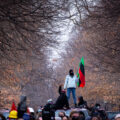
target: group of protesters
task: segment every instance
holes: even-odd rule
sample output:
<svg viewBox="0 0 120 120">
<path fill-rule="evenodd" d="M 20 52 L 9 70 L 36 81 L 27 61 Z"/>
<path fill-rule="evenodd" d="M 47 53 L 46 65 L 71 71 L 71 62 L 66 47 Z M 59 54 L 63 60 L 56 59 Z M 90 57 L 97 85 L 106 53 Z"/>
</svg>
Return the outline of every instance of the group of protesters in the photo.
<svg viewBox="0 0 120 120">
<path fill-rule="evenodd" d="M 59 109 L 56 107 L 56 103 L 53 103 L 52 99 L 47 100 L 47 102 L 45 106 L 42 106 L 35 112 L 33 108 L 28 107 L 27 103 L 26 102 L 26 96 L 21 96 L 20 102 L 17 107 L 17 109 L 15 105 L 13 101 L 13 103 L 11 109 L 9 113 L 8 119 L 11 120 L 109 120 L 104 109 L 102 109 L 101 105 L 99 103 L 93 104 L 90 106 L 88 106 L 86 101 L 84 100 L 82 96 L 78 97 L 79 101 L 77 105 L 77 107 L 70 108 L 69 106 L 69 109 L 66 105 Z M 81 110 L 84 110 L 83 109 L 88 111 L 90 117 L 86 118 L 85 113 Z M 114 119 L 115 120 L 120 120 L 120 114 L 117 114 Z M 0 120 L 6 120 L 2 115 L 1 113 L 0 116 Z M 67 110 L 70 110 L 69 116 L 66 112 Z M 59 111 L 58 115 L 55 114 L 57 110 Z M 80 109 L 81 111 L 79 111 Z"/>
<path fill-rule="evenodd" d="M 78 79 L 74 74 L 73 70 L 71 69 L 70 68 L 69 73 L 66 77 L 64 85 L 64 88 L 63 85 L 60 85 L 59 87 L 59 91 L 58 89 L 59 95 L 55 103 L 52 99 L 47 100 L 47 102 L 45 106 L 39 108 L 35 114 L 35 112 L 33 108 L 28 107 L 27 102 L 26 103 L 27 97 L 25 96 L 21 96 L 20 101 L 17 107 L 18 108 L 16 108 L 14 103 L 13 102 L 12 107 L 9 113 L 8 119 L 11 120 L 18 120 L 16 119 L 25 120 L 108 120 L 108 118 L 104 110 L 102 108 L 101 110 L 101 105 L 99 103 L 93 104 L 90 106 L 88 106 L 86 101 L 84 100 L 83 96 L 79 96 L 78 98 L 78 102 L 77 104 L 76 93 L 76 84 L 78 80 Z M 58 117 L 57 115 L 56 117 L 55 112 L 58 110 L 71 110 L 70 115 L 68 117 L 65 112 L 60 112 Z M 82 109 L 84 108 L 85 109 L 88 111 L 89 111 L 90 117 L 86 119 L 85 116 L 85 115 L 82 111 L 78 111 L 77 108 Z M 70 104 L 69 106 L 70 93 L 72 93 L 74 105 L 75 106 L 71 109 Z M 116 114 L 115 120 L 120 120 L 120 114 L 118 114 L 117 116 Z M 5 120 L 1 113 L 0 115 L 0 120 Z"/>
</svg>

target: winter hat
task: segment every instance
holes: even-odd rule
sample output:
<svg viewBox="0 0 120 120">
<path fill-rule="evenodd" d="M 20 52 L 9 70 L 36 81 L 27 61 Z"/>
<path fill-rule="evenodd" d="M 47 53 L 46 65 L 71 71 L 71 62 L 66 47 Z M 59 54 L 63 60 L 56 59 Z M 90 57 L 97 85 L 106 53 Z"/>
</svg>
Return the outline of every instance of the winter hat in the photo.
<svg viewBox="0 0 120 120">
<path fill-rule="evenodd" d="M 10 111 L 14 111 L 13 110 L 17 111 L 14 101 L 13 100 L 12 106 Z"/>
<path fill-rule="evenodd" d="M 9 115 L 9 118 L 17 119 L 17 111 L 16 110 L 12 110 Z"/>
<path fill-rule="evenodd" d="M 28 107 L 28 109 L 30 113 L 34 113 L 34 109 L 30 107 Z"/>
<path fill-rule="evenodd" d="M 115 119 L 120 118 L 120 114 L 117 114 L 115 117 Z"/>
<path fill-rule="evenodd" d="M 27 108 L 27 113 L 30 114 L 30 111 L 28 107 Z"/>
<path fill-rule="evenodd" d="M 38 112 L 42 112 L 42 109 L 38 109 Z"/>
<path fill-rule="evenodd" d="M 73 69 L 71 69 L 69 70 L 69 74 L 72 78 L 74 75 Z"/>
<path fill-rule="evenodd" d="M 53 101 L 54 100 L 50 99 L 46 102 L 48 103 L 52 103 Z"/>
<path fill-rule="evenodd" d="M 25 95 L 21 95 L 20 98 L 20 102 L 26 102 L 27 98 Z"/>
</svg>

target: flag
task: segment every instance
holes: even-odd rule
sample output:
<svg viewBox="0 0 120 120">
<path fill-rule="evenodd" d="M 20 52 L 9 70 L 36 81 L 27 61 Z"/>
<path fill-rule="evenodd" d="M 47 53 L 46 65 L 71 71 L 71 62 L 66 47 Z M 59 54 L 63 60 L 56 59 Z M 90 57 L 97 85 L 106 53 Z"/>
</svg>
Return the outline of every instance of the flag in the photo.
<svg viewBox="0 0 120 120">
<path fill-rule="evenodd" d="M 84 62 L 84 58 L 82 57 L 80 62 L 77 74 L 77 76 L 79 80 L 78 84 L 77 82 L 78 87 L 84 87 L 85 85 L 85 75 Z"/>
<path fill-rule="evenodd" d="M 14 102 L 13 101 L 12 106 L 10 111 L 14 111 L 13 110 L 17 111 L 16 107 Z"/>
</svg>

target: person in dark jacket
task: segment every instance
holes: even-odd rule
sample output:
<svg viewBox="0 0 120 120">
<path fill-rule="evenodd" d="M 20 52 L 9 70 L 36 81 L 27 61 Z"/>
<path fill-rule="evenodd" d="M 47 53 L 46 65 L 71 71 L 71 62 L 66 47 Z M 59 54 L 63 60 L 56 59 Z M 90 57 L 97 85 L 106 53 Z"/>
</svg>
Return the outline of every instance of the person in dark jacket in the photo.
<svg viewBox="0 0 120 120">
<path fill-rule="evenodd" d="M 21 96 L 20 100 L 20 104 L 19 102 L 17 110 L 18 112 L 18 118 L 23 118 L 24 113 L 28 112 L 27 111 L 27 107 L 26 102 L 27 99 L 26 96 Z"/>
<path fill-rule="evenodd" d="M 87 106 L 88 111 L 89 109 L 89 113 L 91 116 L 95 108 L 94 105 L 95 107 L 94 103 L 91 103 L 90 106 Z"/>
<path fill-rule="evenodd" d="M 45 105 L 42 111 L 42 120 L 55 120 L 55 111 L 52 103 L 52 99 L 48 100 L 48 101 L 46 105 Z"/>
<path fill-rule="evenodd" d="M 83 98 L 81 95 L 79 98 L 78 96 L 78 107 L 87 108 L 87 103 Z"/>
<path fill-rule="evenodd" d="M 57 100 L 54 106 L 56 110 L 59 109 L 63 109 L 64 107 L 68 109 L 69 109 L 69 105 L 68 100 L 66 94 L 64 90 L 62 90 L 62 86 L 59 86 L 59 93 L 60 95 Z"/>
<path fill-rule="evenodd" d="M 99 113 L 99 117 L 100 116 L 102 120 L 106 120 L 107 118 L 106 112 L 102 109 L 101 110 L 101 105 L 98 103 L 96 103 L 93 110 L 92 109 L 91 116 L 95 116 L 93 115 L 97 113 L 98 115 Z"/>
</svg>

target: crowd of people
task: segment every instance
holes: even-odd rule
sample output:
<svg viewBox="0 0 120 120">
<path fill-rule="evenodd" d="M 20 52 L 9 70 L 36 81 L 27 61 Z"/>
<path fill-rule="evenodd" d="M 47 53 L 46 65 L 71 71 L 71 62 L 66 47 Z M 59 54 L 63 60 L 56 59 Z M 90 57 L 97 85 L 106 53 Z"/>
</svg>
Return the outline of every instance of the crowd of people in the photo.
<svg viewBox="0 0 120 120">
<path fill-rule="evenodd" d="M 28 106 L 26 102 L 27 101 L 27 97 L 25 96 L 21 96 L 19 104 L 18 105 L 16 109 L 14 102 L 12 105 L 12 107 L 9 113 L 8 119 L 11 120 L 18 120 L 16 119 L 25 120 L 109 120 L 106 114 L 105 110 L 101 109 L 101 105 L 99 103 L 93 104 L 90 106 L 89 107 L 87 103 L 83 98 L 83 96 L 79 96 L 78 98 L 78 102 L 77 104 L 76 93 L 76 84 L 78 80 L 78 79 L 74 74 L 73 70 L 71 69 L 66 77 L 64 87 L 61 87 L 64 85 L 60 85 L 58 91 L 59 95 L 55 103 L 50 98 L 47 102 L 45 106 L 39 108 L 35 114 L 35 112 L 33 108 L 28 107 Z M 70 107 L 69 102 L 70 97 L 70 93 L 72 93 L 73 97 L 74 107 L 72 108 Z M 85 113 L 81 110 L 84 109 L 89 112 L 89 117 L 86 117 Z M 115 116 L 115 120 L 120 120 L 120 114 L 118 114 Z M 6 120 L 2 114 L 0 114 L 0 120 Z M 56 111 L 59 110 L 63 110 L 65 111 L 60 111 L 58 116 L 56 116 Z M 66 112 L 67 110 L 70 110 L 69 116 Z"/>
<path fill-rule="evenodd" d="M 65 95 L 65 98 L 67 101 L 66 97 L 65 92 L 61 92 L 61 85 L 59 88 L 59 92 L 60 94 L 57 101 L 54 104 L 52 100 L 52 99 L 47 100 L 47 102 L 45 106 L 41 106 L 37 111 L 36 113 L 33 108 L 28 107 L 27 103 L 26 102 L 27 99 L 26 96 L 21 96 L 20 102 L 17 107 L 17 109 L 15 105 L 13 101 L 13 103 L 10 112 L 9 110 L 9 115 L 7 119 L 12 120 L 109 120 L 104 109 L 102 109 L 101 105 L 99 103 L 93 104 L 90 105 L 92 106 L 88 106 L 86 101 L 84 100 L 82 96 L 78 97 L 78 104 L 75 106 L 71 108 L 70 106 L 69 108 L 69 103 L 65 101 L 61 101 L 61 94 L 65 94 L 63 96 Z M 89 117 L 86 117 L 85 113 L 82 111 L 83 109 L 89 112 Z M 120 114 L 117 114 L 114 119 L 115 120 L 120 120 Z M 1 113 L 0 116 L 0 120 L 6 120 L 4 116 Z M 70 110 L 69 114 L 66 114 L 67 109 L 68 111 Z M 58 115 L 54 114 L 57 112 L 55 111 L 59 111 Z"/>
</svg>

